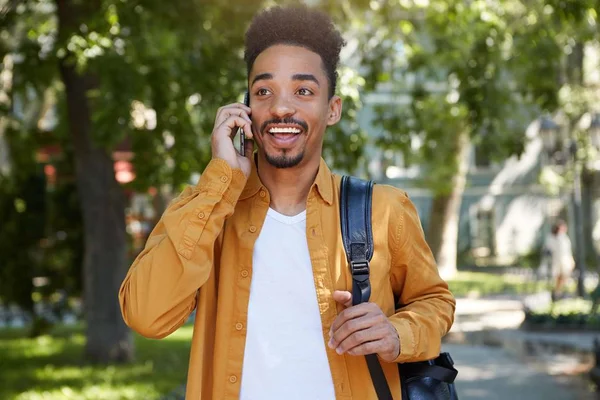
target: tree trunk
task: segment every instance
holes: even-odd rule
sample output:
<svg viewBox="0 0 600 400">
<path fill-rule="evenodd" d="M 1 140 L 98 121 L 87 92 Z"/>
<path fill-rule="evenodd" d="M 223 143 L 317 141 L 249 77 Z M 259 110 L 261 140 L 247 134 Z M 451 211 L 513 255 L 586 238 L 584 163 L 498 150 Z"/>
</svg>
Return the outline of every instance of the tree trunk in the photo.
<svg viewBox="0 0 600 400">
<path fill-rule="evenodd" d="M 429 222 L 427 239 L 437 262 L 441 275 L 446 279 L 455 275 L 457 270 L 457 256 L 459 223 L 462 198 L 465 188 L 468 169 L 469 153 L 469 145 L 470 143 L 468 134 L 464 133 L 457 137 L 457 167 L 455 176 L 453 178 L 453 188 L 449 194 L 433 192 L 434 196 Z"/>
<path fill-rule="evenodd" d="M 14 63 L 12 54 L 5 54 L 2 60 L 3 68 L 2 74 L 0 74 L 0 107 L 10 110 L 12 109 L 12 97 L 13 71 Z M 0 175 L 9 175 L 11 170 L 10 155 L 8 144 L 5 138 L 5 132 L 8 125 L 8 118 L 4 115 L 0 115 Z"/>
<path fill-rule="evenodd" d="M 74 147 L 76 178 L 77 186 L 81 203 L 84 226 L 84 245 L 85 251 L 83 271 L 83 297 L 87 339 L 85 354 L 87 360 L 93 362 L 122 362 L 131 360 L 133 356 L 133 341 L 131 333 L 124 323 L 120 311 L 118 301 L 118 289 L 127 269 L 127 246 L 125 224 L 125 196 L 115 177 L 113 161 L 109 152 L 94 143 L 90 107 L 86 92 L 95 86 L 92 78 L 88 73 L 79 74 L 68 56 L 60 61 L 60 70 L 66 93 L 69 128 Z M 76 31 L 80 25 L 85 23 L 87 14 L 83 7 L 91 5 L 87 3 L 67 0 L 57 0 L 57 6 L 59 21 L 59 34 L 64 39 Z"/>
</svg>

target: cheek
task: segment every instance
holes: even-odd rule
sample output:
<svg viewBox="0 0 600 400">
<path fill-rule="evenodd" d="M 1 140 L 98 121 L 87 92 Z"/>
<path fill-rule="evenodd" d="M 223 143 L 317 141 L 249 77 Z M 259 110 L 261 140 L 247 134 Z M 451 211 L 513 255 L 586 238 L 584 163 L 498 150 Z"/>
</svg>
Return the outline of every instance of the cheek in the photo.
<svg viewBox="0 0 600 400">
<path fill-rule="evenodd" d="M 323 115 L 322 111 L 318 116 L 311 121 L 309 121 L 309 124 L 311 128 L 313 135 L 311 136 L 315 136 L 319 137 L 323 135 L 328 125 L 328 120 L 327 115 Z"/>
<path fill-rule="evenodd" d="M 252 126 L 252 131 L 255 136 L 260 136 L 261 132 L 260 133 L 260 128 L 264 120 L 263 120 L 259 118 L 252 118 L 251 116 Z"/>
</svg>

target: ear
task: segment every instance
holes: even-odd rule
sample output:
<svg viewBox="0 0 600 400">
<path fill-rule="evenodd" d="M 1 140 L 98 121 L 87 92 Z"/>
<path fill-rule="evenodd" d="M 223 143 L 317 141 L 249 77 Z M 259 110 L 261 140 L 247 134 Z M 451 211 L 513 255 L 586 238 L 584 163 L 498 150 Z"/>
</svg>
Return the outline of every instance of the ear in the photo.
<svg viewBox="0 0 600 400">
<path fill-rule="evenodd" d="M 329 112 L 327 120 L 327 126 L 335 125 L 341 119 L 342 107 L 342 99 L 338 96 L 334 95 L 329 101 L 329 108 L 328 112 Z"/>
</svg>

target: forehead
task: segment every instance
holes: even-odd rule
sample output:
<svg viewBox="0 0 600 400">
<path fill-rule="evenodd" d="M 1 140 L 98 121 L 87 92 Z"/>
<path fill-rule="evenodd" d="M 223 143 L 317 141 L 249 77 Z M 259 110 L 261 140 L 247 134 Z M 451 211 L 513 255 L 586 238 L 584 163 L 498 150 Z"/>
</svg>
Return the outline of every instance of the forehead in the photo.
<svg viewBox="0 0 600 400">
<path fill-rule="evenodd" d="M 309 73 L 314 75 L 320 80 L 325 78 L 325 73 L 321 57 L 316 53 L 303 47 L 292 45 L 275 45 L 266 49 L 258 55 L 253 65 L 249 76 L 250 80 L 256 75 L 266 73 L 273 74 L 274 78 L 290 78 L 292 75 L 301 73 L 304 74 Z"/>
</svg>

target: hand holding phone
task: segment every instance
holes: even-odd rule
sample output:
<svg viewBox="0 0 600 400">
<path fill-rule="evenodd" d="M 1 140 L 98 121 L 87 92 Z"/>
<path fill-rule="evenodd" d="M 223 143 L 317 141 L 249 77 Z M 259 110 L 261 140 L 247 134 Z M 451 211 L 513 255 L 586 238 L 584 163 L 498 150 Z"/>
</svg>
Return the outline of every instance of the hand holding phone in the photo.
<svg viewBox="0 0 600 400">
<path fill-rule="evenodd" d="M 214 128 L 211 137 L 211 144 L 212 158 L 226 161 L 233 169 L 240 168 L 246 176 L 249 176 L 251 169 L 250 158 L 253 148 L 253 135 L 250 117 L 250 111 L 249 107 L 238 102 L 224 106 L 219 108 L 216 115 Z M 240 140 L 243 144 L 240 150 L 236 149 L 234 139 L 239 130 Z M 243 155 L 248 154 L 248 157 Z"/>
</svg>

